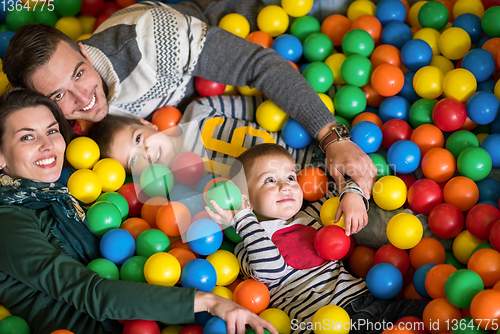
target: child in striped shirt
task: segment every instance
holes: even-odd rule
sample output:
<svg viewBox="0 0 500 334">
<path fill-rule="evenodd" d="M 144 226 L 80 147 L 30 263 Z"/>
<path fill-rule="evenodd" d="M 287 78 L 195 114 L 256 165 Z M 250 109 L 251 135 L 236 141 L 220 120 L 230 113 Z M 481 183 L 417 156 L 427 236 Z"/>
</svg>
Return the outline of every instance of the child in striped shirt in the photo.
<svg viewBox="0 0 500 334">
<path fill-rule="evenodd" d="M 248 192 L 239 211 L 233 216 L 233 212 L 221 209 L 214 200 L 210 202 L 218 212 L 216 214 L 206 208 L 211 218 L 221 224 L 232 225 L 244 240 L 235 247 L 235 254 L 239 259 L 244 275 L 266 284 L 271 294 L 270 307 L 281 309 L 289 315 L 292 320 L 292 334 L 309 333 L 313 330 L 312 317 L 319 308 L 326 305 L 336 305 L 345 309 L 351 317 L 350 333 L 380 333 L 383 329 L 382 324 L 394 323 L 401 317 L 410 315 L 420 317 L 427 302 L 422 300 L 376 300 L 368 291 L 364 279 L 352 276 L 344 267 L 342 261 L 328 261 L 317 255 L 314 246 L 314 238 L 317 231 L 323 226 L 319 216 L 321 205 L 331 196 L 340 196 L 339 210 L 350 213 L 352 221 L 359 221 L 358 227 L 366 224 L 366 201 L 357 185 L 349 180 L 340 194 L 336 191 L 302 209 L 303 201 L 303 193 L 297 181 L 295 170 L 295 162 L 286 150 L 275 144 L 261 144 L 248 149 L 238 159 L 241 163 L 244 173 L 231 169 L 238 176 L 232 179 L 238 184 L 242 181 L 246 181 Z M 353 233 L 357 232 L 360 228 L 353 228 Z"/>
</svg>

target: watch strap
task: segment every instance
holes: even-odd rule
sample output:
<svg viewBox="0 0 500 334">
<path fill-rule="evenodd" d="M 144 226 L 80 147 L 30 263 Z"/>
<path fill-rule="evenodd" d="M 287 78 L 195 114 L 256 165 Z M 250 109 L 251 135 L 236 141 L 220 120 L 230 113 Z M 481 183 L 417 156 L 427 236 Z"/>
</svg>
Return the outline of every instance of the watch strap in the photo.
<svg viewBox="0 0 500 334">
<path fill-rule="evenodd" d="M 322 151 L 326 153 L 326 148 L 333 143 L 339 141 L 344 140 L 350 138 L 350 135 L 348 130 L 346 126 L 344 125 L 338 125 L 340 126 L 335 126 L 324 136 L 320 139 L 320 141 L 319 145 Z"/>
</svg>

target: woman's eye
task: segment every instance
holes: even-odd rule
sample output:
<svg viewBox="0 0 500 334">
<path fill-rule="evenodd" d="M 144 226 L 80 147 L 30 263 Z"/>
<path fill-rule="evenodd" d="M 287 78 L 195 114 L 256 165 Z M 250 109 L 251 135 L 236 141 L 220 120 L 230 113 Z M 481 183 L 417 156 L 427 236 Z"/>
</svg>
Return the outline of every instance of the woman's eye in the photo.
<svg viewBox="0 0 500 334">
<path fill-rule="evenodd" d="M 25 141 L 35 138 L 31 135 L 25 135 L 21 137 L 21 141 Z"/>
<path fill-rule="evenodd" d="M 50 129 L 52 130 L 49 130 L 47 134 L 49 135 L 59 133 L 59 130 L 55 129 Z"/>
<path fill-rule="evenodd" d="M 141 134 L 138 134 L 135 139 L 136 144 L 139 145 L 141 140 Z"/>
</svg>

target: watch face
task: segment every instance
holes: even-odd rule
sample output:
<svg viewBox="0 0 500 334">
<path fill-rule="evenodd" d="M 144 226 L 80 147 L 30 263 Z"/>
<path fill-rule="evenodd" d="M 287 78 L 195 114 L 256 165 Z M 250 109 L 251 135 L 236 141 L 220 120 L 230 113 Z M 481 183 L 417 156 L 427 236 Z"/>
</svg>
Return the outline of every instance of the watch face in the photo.
<svg viewBox="0 0 500 334">
<path fill-rule="evenodd" d="M 350 134 L 346 127 L 343 125 L 339 126 L 337 126 L 336 129 L 341 137 L 343 138 L 347 138 L 350 137 Z"/>
</svg>

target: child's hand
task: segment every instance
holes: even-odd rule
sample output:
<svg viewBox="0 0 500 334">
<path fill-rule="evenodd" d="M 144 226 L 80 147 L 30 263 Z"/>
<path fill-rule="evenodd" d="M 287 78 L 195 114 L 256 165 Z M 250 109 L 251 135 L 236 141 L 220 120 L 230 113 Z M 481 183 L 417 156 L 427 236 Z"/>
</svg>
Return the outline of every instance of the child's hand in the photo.
<svg viewBox="0 0 500 334">
<path fill-rule="evenodd" d="M 224 225 L 231 226 L 231 221 L 235 214 L 239 211 L 246 209 L 252 209 L 246 196 L 242 194 L 242 202 L 238 211 L 224 210 L 217 204 L 215 200 L 211 200 L 210 202 L 214 208 L 218 213 L 214 213 L 208 206 L 205 206 L 205 209 L 209 215 L 211 219 L 220 224 Z"/>
<path fill-rule="evenodd" d="M 345 231 L 347 236 L 354 234 L 358 232 L 368 224 L 368 218 L 363 197 L 356 193 L 351 192 L 345 194 L 339 204 L 334 222 L 338 222 L 340 220 L 342 213 L 344 213 Z"/>
</svg>

